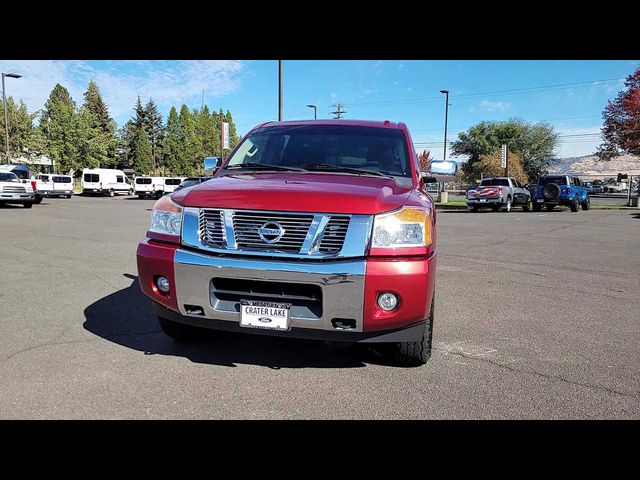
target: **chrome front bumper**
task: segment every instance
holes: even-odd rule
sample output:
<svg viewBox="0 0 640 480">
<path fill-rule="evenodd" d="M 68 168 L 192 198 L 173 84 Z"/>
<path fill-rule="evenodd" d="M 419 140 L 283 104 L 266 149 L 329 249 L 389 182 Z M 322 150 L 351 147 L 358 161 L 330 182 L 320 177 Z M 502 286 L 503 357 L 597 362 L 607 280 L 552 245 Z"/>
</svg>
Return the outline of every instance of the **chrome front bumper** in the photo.
<svg viewBox="0 0 640 480">
<path fill-rule="evenodd" d="M 8 193 L 0 193 L 0 201 L 27 201 L 35 199 L 35 193 L 12 193 L 6 192 Z"/>
<path fill-rule="evenodd" d="M 322 314 L 318 319 L 291 315 L 291 324 L 293 328 L 336 330 L 332 323 L 332 319 L 355 319 L 355 328 L 350 332 L 363 332 L 363 324 L 365 276 L 366 263 L 364 259 L 309 261 L 278 259 L 266 259 L 203 255 L 189 250 L 179 249 L 175 252 L 174 265 L 176 297 L 181 314 L 188 317 L 203 318 L 239 323 L 240 315 L 236 310 L 214 308 L 210 287 L 212 277 L 289 283 L 312 284 L 320 287 L 322 294 Z M 185 305 L 199 306 L 204 310 L 204 315 L 194 315 L 187 312 Z"/>
</svg>

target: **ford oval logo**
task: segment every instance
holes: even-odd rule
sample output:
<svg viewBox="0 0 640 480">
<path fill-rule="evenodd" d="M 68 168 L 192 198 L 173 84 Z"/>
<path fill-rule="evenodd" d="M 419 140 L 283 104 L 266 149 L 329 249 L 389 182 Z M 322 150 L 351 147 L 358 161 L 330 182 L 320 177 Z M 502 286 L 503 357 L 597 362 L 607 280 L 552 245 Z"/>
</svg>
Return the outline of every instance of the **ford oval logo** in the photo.
<svg viewBox="0 0 640 480">
<path fill-rule="evenodd" d="M 281 239 L 285 232 L 284 228 L 280 224 L 276 222 L 265 222 L 262 226 L 258 228 L 257 232 L 260 238 L 266 243 L 272 244 L 277 242 Z"/>
<path fill-rule="evenodd" d="M 272 321 L 272 319 L 267 317 L 261 317 L 257 320 L 260 322 L 265 323 L 271 323 Z"/>
</svg>

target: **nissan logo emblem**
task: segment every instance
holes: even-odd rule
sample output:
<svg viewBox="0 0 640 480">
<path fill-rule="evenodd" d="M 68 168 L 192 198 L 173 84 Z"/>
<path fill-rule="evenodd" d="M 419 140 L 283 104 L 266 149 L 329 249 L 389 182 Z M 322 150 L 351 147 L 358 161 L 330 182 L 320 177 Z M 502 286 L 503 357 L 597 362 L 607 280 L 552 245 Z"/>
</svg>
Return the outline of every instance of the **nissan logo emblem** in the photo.
<svg viewBox="0 0 640 480">
<path fill-rule="evenodd" d="M 270 221 L 265 223 L 260 227 L 258 228 L 257 232 L 260 238 L 266 243 L 272 244 L 277 242 L 281 239 L 285 232 L 284 228 L 278 223 Z"/>
</svg>

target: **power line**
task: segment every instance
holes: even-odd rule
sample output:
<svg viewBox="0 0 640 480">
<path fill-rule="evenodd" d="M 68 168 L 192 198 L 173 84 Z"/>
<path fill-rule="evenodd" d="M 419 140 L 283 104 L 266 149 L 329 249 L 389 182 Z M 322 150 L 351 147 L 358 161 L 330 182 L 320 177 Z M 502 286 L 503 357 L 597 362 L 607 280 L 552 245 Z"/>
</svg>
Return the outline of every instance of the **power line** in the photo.
<svg viewBox="0 0 640 480">
<path fill-rule="evenodd" d="M 611 79 L 604 79 L 570 83 L 546 85 L 542 86 L 513 89 L 490 91 L 471 94 L 452 95 L 452 100 L 454 100 L 484 96 L 514 95 L 526 93 L 534 93 L 544 91 L 550 91 L 582 87 L 621 81 L 625 78 L 613 78 Z M 377 105 L 389 105 L 407 103 L 436 101 L 440 101 L 442 97 L 424 97 L 422 98 L 416 98 L 371 102 L 362 102 L 350 103 L 350 107 L 354 107 Z"/>
</svg>

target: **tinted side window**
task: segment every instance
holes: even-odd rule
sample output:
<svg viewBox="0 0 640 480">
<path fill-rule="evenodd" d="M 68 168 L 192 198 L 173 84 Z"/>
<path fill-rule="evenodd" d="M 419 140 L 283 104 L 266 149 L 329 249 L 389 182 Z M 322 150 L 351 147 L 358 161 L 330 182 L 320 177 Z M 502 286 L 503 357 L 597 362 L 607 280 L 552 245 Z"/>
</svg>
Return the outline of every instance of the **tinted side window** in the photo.
<svg viewBox="0 0 640 480">
<path fill-rule="evenodd" d="M 116 175 L 117 183 L 124 183 L 124 181 L 123 176 L 118 175 L 117 177 Z"/>
<path fill-rule="evenodd" d="M 91 182 L 95 183 L 99 182 L 99 174 L 84 174 L 84 181 L 87 182 Z"/>
<path fill-rule="evenodd" d="M 52 179 L 54 183 L 71 183 L 71 178 L 69 177 L 57 176 L 53 176 Z"/>
<path fill-rule="evenodd" d="M 180 179 L 166 179 L 165 182 L 166 185 L 178 185 L 181 183 Z"/>
<path fill-rule="evenodd" d="M 151 178 L 137 178 L 135 181 L 136 184 L 151 184 L 152 182 Z"/>
</svg>

